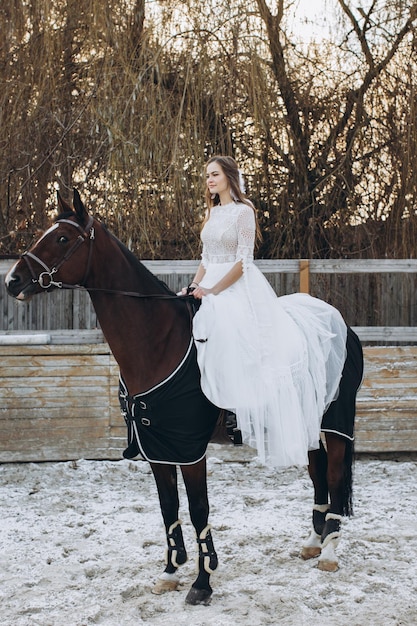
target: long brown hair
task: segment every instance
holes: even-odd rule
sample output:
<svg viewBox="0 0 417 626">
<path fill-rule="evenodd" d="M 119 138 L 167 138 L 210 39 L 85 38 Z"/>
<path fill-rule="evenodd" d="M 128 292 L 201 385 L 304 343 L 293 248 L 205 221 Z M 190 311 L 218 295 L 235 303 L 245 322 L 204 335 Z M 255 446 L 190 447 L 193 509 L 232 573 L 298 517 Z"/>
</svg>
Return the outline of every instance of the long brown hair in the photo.
<svg viewBox="0 0 417 626">
<path fill-rule="evenodd" d="M 240 173 L 237 163 L 233 157 L 217 155 L 210 158 L 207 162 L 205 168 L 205 170 L 210 163 L 218 163 L 226 177 L 229 183 L 231 196 L 235 202 L 239 202 L 249 206 L 254 210 L 256 229 L 256 239 L 261 240 L 261 234 L 257 217 L 257 213 L 253 204 L 246 196 L 240 185 Z M 203 224 L 209 219 L 210 211 L 212 207 L 220 204 L 220 199 L 217 193 L 213 198 L 206 184 L 205 189 L 205 198 L 208 209 L 206 217 Z"/>
</svg>

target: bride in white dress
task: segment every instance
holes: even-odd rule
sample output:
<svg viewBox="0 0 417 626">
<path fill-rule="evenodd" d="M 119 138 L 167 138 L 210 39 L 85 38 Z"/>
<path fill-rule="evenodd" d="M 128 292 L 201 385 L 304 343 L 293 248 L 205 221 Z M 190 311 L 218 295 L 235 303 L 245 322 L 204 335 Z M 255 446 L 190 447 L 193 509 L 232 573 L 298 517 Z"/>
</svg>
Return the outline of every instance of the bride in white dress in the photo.
<svg viewBox="0 0 417 626">
<path fill-rule="evenodd" d="M 271 286 L 253 262 L 253 258 L 257 229 L 255 209 L 242 190 L 241 177 L 235 159 L 220 156 L 211 158 L 206 167 L 208 212 L 201 234 L 203 246 L 202 260 L 190 288 L 195 298 L 202 299 L 201 307 L 194 318 L 193 327 L 203 392 L 215 405 L 235 412 L 244 443 L 255 448 L 261 461 L 272 466 L 304 465 L 308 463 L 308 450 L 319 447 L 321 417 L 337 394 L 346 354 L 346 326 L 339 312 L 324 302 L 305 294 L 277 297 Z"/>
</svg>

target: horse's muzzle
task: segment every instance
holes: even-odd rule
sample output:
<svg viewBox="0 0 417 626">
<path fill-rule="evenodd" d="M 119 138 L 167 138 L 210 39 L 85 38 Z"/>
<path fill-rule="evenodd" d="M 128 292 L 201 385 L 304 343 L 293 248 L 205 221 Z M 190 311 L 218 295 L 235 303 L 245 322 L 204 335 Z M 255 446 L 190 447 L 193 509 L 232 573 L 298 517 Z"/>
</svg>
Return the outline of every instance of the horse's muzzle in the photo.
<svg viewBox="0 0 417 626">
<path fill-rule="evenodd" d="M 9 295 L 21 301 L 28 300 L 36 292 L 36 286 L 30 277 L 23 278 L 17 270 L 18 261 L 11 269 L 6 276 L 5 281 L 6 289 Z"/>
</svg>

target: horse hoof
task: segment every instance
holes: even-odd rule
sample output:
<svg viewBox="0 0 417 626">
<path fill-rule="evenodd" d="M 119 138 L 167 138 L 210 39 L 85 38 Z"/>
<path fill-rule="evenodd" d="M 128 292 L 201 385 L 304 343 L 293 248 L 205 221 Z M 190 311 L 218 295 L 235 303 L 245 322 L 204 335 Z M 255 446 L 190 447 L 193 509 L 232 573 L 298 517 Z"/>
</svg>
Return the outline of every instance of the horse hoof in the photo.
<svg viewBox="0 0 417 626">
<path fill-rule="evenodd" d="M 167 592 L 174 591 L 178 588 L 179 584 L 179 580 L 174 578 L 168 579 L 164 579 L 162 578 L 157 581 L 152 589 L 152 593 L 156 595 L 161 595 Z"/>
<path fill-rule="evenodd" d="M 324 560 L 319 560 L 318 565 L 318 569 L 322 571 L 330 572 L 334 572 L 338 570 L 339 569 L 338 564 L 338 563 L 334 561 Z"/>
<path fill-rule="evenodd" d="M 321 554 L 322 547 L 321 542 L 321 536 L 316 533 L 314 529 L 312 529 L 310 534 L 304 543 L 302 547 L 301 553 L 301 557 L 305 560 L 317 557 Z"/>
<path fill-rule="evenodd" d="M 208 605 L 211 600 L 212 591 L 205 589 L 199 589 L 192 587 L 191 588 L 187 595 L 185 602 L 191 605 Z"/>
<path fill-rule="evenodd" d="M 324 539 L 322 545 L 322 550 L 320 558 L 319 557 L 318 567 L 321 571 L 334 572 L 338 570 L 338 560 L 336 552 L 336 548 L 338 544 L 339 540 L 340 533 L 336 531 L 327 535 Z"/>
<path fill-rule="evenodd" d="M 301 552 L 301 556 L 304 560 L 308 560 L 316 557 L 320 555 L 321 553 L 321 548 L 319 547 L 306 547 L 306 546 L 302 548 Z"/>
</svg>

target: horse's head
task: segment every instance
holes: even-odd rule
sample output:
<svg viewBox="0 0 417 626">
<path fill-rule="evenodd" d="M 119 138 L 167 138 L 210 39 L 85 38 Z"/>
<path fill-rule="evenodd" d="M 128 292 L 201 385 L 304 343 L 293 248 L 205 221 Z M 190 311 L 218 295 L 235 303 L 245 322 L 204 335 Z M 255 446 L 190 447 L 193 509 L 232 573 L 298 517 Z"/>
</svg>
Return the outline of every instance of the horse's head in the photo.
<svg viewBox="0 0 417 626">
<path fill-rule="evenodd" d="M 54 289 L 84 284 L 88 274 L 91 257 L 91 252 L 94 235 L 93 219 L 87 212 L 82 202 L 78 192 L 74 189 L 73 208 L 65 202 L 58 192 L 58 205 L 60 213 L 53 225 L 45 231 L 41 237 L 26 251 L 8 273 L 5 280 L 8 293 L 19 300 L 27 300 L 35 294 Z"/>
</svg>

